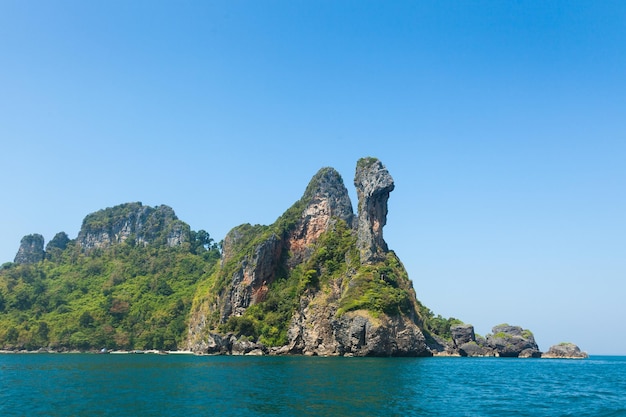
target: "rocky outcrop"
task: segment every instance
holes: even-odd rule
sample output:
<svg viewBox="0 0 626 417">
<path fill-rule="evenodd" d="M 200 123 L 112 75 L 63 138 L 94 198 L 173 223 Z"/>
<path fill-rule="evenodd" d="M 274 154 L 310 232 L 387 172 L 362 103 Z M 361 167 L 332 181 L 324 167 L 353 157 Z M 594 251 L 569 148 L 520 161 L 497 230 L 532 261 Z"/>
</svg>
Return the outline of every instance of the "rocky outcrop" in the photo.
<svg viewBox="0 0 626 417">
<path fill-rule="evenodd" d="M 32 264 L 40 262 L 44 259 L 44 239 L 42 235 L 38 234 L 32 234 L 24 236 L 21 240 L 20 246 L 14 259 L 14 263 L 19 264 Z"/>
<path fill-rule="evenodd" d="M 335 291 L 328 293 L 318 293 L 314 297 L 302 300 L 301 308 L 294 317 L 289 328 L 289 344 L 282 349 L 281 353 L 302 354 L 311 356 L 432 356 L 431 352 L 427 347 L 425 338 L 418 325 L 408 317 L 403 315 L 380 315 L 375 318 L 370 312 L 363 310 L 353 311 L 337 316 L 338 287 L 334 286 Z"/>
<path fill-rule="evenodd" d="M 458 347 L 465 343 L 475 341 L 475 336 L 474 327 L 470 324 L 460 324 L 458 325 L 454 325 L 450 327 L 451 337 L 454 345 Z"/>
<path fill-rule="evenodd" d="M 245 224 L 234 228 L 225 237 L 222 248 L 221 269 L 218 273 L 218 280 L 224 283 L 222 288 L 217 288 L 217 300 L 211 301 L 210 293 L 191 315 L 187 343 L 188 348 L 200 353 L 206 353 L 203 340 L 207 327 L 214 327 L 206 317 L 219 309 L 219 324 L 225 324 L 230 317 L 242 316 L 250 306 L 263 301 L 278 270 L 289 271 L 309 257 L 319 237 L 339 220 L 345 221 L 348 225 L 352 224 L 354 215 L 348 192 L 339 173 L 331 168 L 322 168 L 310 181 L 301 199 L 282 215 L 273 226 L 265 226 Z"/>
<path fill-rule="evenodd" d="M 533 334 L 528 330 L 523 329 L 518 326 L 511 326 L 507 324 L 494 326 L 492 330 L 493 334 L 487 335 L 486 341 L 487 345 L 495 351 L 498 356 L 503 357 L 540 357 L 541 355 L 538 346 L 535 341 Z"/>
<path fill-rule="evenodd" d="M 338 345 L 338 354 L 354 356 L 430 356 L 425 345 L 425 339 L 420 329 L 404 316 L 384 316 L 377 320 L 371 317 L 369 313 L 357 311 L 343 316 L 332 323 Z"/>
<path fill-rule="evenodd" d="M 379 261 L 384 259 L 384 254 L 389 250 L 383 238 L 383 228 L 386 223 L 388 211 L 387 201 L 390 193 L 394 188 L 394 181 L 387 170 L 377 158 L 363 158 L 358 161 L 354 182 L 357 191 L 358 201 L 358 207 L 357 246 L 360 252 L 361 262 L 365 264 Z"/>
<path fill-rule="evenodd" d="M 65 232 L 58 232 L 46 245 L 46 250 L 45 248 L 46 253 L 54 250 L 58 250 L 62 251 L 66 249 L 70 241 L 70 239 Z"/>
<path fill-rule="evenodd" d="M 334 168 L 322 168 L 311 180 L 302 199 L 305 206 L 301 212 L 296 225 L 287 240 L 288 249 L 292 254 L 289 265 L 294 266 L 306 259 L 311 253 L 313 245 L 322 233 L 328 230 L 336 218 L 344 221 L 352 228 L 354 214 L 349 194 L 339 173 Z"/>
<path fill-rule="evenodd" d="M 184 242 L 189 240 L 189 227 L 177 218 L 172 208 L 162 205 L 155 207 L 144 206 L 138 202 L 124 204 L 98 211 L 85 217 L 80 231 L 77 238 L 78 245 L 84 250 L 89 250 L 97 248 L 105 248 L 112 245 L 132 240 L 135 244 L 163 244 L 171 247 L 180 245 Z"/>
<path fill-rule="evenodd" d="M 488 356 L 494 356 L 495 352 L 487 344 L 484 338 L 475 335 L 474 328 L 471 324 L 459 324 L 450 327 L 453 349 L 453 350 L 461 356 L 479 357 Z"/>
<path fill-rule="evenodd" d="M 234 355 L 239 356 L 243 355 L 254 356 L 260 356 L 268 353 L 268 349 L 261 344 L 249 340 L 245 338 L 237 338 L 234 334 L 230 333 L 223 335 L 215 333 L 210 333 L 201 343 L 196 352 L 197 353 L 212 355 Z"/>
<path fill-rule="evenodd" d="M 459 346 L 458 351 L 460 356 L 469 357 L 477 357 L 494 356 L 493 351 L 480 344 L 476 341 L 471 341 L 463 344 Z"/>
<path fill-rule="evenodd" d="M 557 345 L 551 346 L 549 350 L 541 355 L 542 358 L 564 358 L 579 359 L 588 358 L 588 354 L 580 350 L 578 346 L 572 343 L 561 343 Z"/>
<path fill-rule="evenodd" d="M 286 328 L 276 331 L 286 331 L 286 344 L 271 347 L 269 354 L 296 354 L 330 356 L 431 356 L 419 325 L 415 295 L 401 263 L 388 249 L 382 237 L 382 228 L 386 221 L 388 196 L 393 187 L 391 176 L 378 160 L 369 158 L 359 161 L 355 181 L 359 195 L 360 212 L 358 226 L 354 228 L 354 216 L 348 192 L 339 174 L 333 168 L 323 168 L 312 178 L 303 196 L 271 226 L 242 225 L 231 230 L 224 240 L 221 267 L 214 277 L 215 286 L 192 309 L 186 348 L 199 353 L 232 354 L 263 351 L 255 339 L 260 330 L 251 331 L 242 327 L 259 326 L 263 316 L 256 308 L 253 316 L 247 314 L 251 306 L 263 302 L 280 274 L 282 288 L 288 287 L 297 296 L 292 300 L 281 300 L 277 303 L 297 305 Z M 362 300 L 362 293 L 354 289 L 359 285 L 371 285 L 365 288 L 380 288 L 384 293 Z M 374 312 L 364 308 L 354 308 L 359 302 L 378 310 Z M 250 345 L 235 345 L 232 339 L 248 341 Z M 231 336 L 222 334 L 219 329 L 237 331 Z M 394 304 L 395 297 L 404 301 L 401 306 Z M 361 264 L 367 264 L 364 271 L 358 271 Z M 351 294 L 349 301 L 345 301 L 346 294 Z M 220 320 L 214 319 L 217 312 Z"/>
<path fill-rule="evenodd" d="M 310 255 L 313 247 L 320 235 L 324 232 L 338 219 L 342 220 L 351 225 L 353 217 L 352 207 L 348 192 L 339 173 L 331 168 L 323 168 L 313 177 L 297 207 L 300 211 L 294 229 L 283 239 L 274 232 L 254 248 L 249 255 L 245 255 L 239 262 L 239 266 L 231 278 L 231 285 L 221 303 L 220 322 L 224 324 L 230 316 L 241 316 L 250 305 L 263 301 L 278 268 L 283 253 L 290 253 L 288 267 L 296 266 Z M 236 256 L 241 247 L 241 243 L 252 238 L 248 235 L 259 233 L 260 229 L 246 225 L 232 229 L 224 240 L 222 265 Z"/>
<path fill-rule="evenodd" d="M 62 252 L 67 248 L 71 241 L 67 234 L 64 232 L 58 232 L 47 244 L 45 250 L 45 256 L 47 260 L 54 261 L 60 261 Z"/>
<path fill-rule="evenodd" d="M 233 275 L 229 289 L 222 298 L 220 317 L 223 324 L 232 316 L 241 316 L 250 305 L 263 301 L 270 285 L 274 278 L 275 274 L 282 251 L 280 241 L 276 235 L 272 234 L 269 238 L 256 246 L 252 254 L 244 257 L 236 271 Z M 229 243 L 224 251 L 226 260 L 231 257 L 230 248 L 231 243 Z M 231 235 L 227 240 L 231 242 L 235 239 Z"/>
</svg>

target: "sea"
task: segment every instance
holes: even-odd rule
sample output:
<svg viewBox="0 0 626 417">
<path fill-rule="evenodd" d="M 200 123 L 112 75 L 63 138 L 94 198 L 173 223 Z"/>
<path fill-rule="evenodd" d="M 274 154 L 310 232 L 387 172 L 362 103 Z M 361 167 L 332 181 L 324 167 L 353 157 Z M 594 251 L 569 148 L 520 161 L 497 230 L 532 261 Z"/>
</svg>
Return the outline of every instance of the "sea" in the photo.
<svg viewBox="0 0 626 417">
<path fill-rule="evenodd" d="M 585 360 L 439 357 L 427 358 L 372 358 L 269 356 L 212 356 L 137 354 L 0 354 L 0 416 L 312 416 L 626 416 L 626 356 L 592 356 Z"/>
</svg>

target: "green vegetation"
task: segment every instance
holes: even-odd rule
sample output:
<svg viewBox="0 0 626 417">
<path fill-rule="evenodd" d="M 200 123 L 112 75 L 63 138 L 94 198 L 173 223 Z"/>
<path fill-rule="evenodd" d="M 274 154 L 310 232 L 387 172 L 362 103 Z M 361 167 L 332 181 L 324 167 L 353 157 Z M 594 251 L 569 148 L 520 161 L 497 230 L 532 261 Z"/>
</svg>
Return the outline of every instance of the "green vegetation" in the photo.
<svg viewBox="0 0 626 417">
<path fill-rule="evenodd" d="M 207 327 L 224 332 L 231 331 L 240 336 L 256 339 L 269 346 L 283 345 L 287 340 L 287 327 L 301 296 L 308 287 L 318 285 L 321 274 L 336 273 L 341 260 L 335 256 L 318 255 L 315 260 L 304 265 L 298 265 L 293 270 L 279 269 L 274 279 L 269 285 L 269 290 L 264 300 L 248 308 L 242 317 L 232 317 L 225 323 L 220 323 L 219 312 L 213 306 L 218 305 L 218 301 L 227 289 L 234 275 L 241 266 L 244 259 L 252 260 L 258 247 L 271 239 L 275 239 L 279 242 L 286 238 L 296 225 L 304 209 L 319 187 L 322 180 L 331 168 L 323 168 L 315 175 L 308 185 L 302 198 L 295 203 L 270 226 L 244 224 L 229 231 L 229 246 L 228 251 L 231 256 L 227 258 L 221 268 L 201 286 L 202 291 L 198 291 L 194 299 L 193 310 L 207 309 Z M 320 246 L 333 245 L 334 240 L 326 236 L 315 250 L 323 251 Z M 345 222 L 337 221 L 343 224 L 343 229 L 350 233 Z M 282 261 L 286 261 L 289 255 L 285 253 Z"/>
<path fill-rule="evenodd" d="M 185 336 L 190 305 L 198 283 L 212 272 L 219 258 L 219 251 L 206 232 L 191 233 L 191 240 L 177 248 L 160 245 L 134 245 L 134 239 L 103 249 L 93 250 L 86 254 L 71 241 L 64 250 L 56 246 L 52 256 L 36 264 L 4 264 L 0 272 L 0 347 L 8 349 L 36 349 L 42 347 L 57 349 L 98 349 L 103 347 L 125 349 L 176 349 Z"/>
<path fill-rule="evenodd" d="M 339 308 L 337 312 L 339 316 L 353 310 L 366 310 L 375 316 L 381 313 L 392 315 L 403 313 L 408 314 L 416 309 L 414 292 L 405 270 L 399 260 L 393 252 L 389 252 L 385 260 L 377 264 L 364 266 L 360 264 L 355 234 L 343 220 L 335 219 L 331 228 L 320 236 L 308 260 L 289 270 L 281 270 L 270 286 L 265 300 L 249 307 L 241 317 L 230 317 L 227 322 L 221 325 L 213 324 L 220 332 L 233 332 L 238 336 L 244 336 L 261 342 L 269 346 L 279 346 L 287 343 L 287 330 L 294 313 L 299 305 L 300 298 L 307 293 L 330 292 L 329 286 L 337 283 L 342 284 L 341 297 L 337 300 Z M 236 231 L 247 244 L 241 252 L 250 257 L 256 246 L 272 235 L 288 229 L 283 225 L 296 223 L 289 220 L 292 211 L 291 209 L 270 228 L 256 228 L 246 225 Z M 217 275 L 215 289 L 222 289 L 225 281 L 231 277 L 242 258 L 238 256 L 236 260 L 229 260 L 233 265 L 228 264 Z M 250 236 L 245 233 L 258 234 L 257 236 Z M 303 208 L 297 207 L 300 214 Z"/>
<path fill-rule="evenodd" d="M 376 158 L 372 157 L 362 157 L 364 158 L 360 158 L 357 162 L 357 170 L 367 169 L 368 168 L 372 165 L 379 162 L 380 161 Z"/>
<path fill-rule="evenodd" d="M 390 251 L 383 262 L 377 264 L 362 266 L 356 273 L 347 287 L 340 301 L 339 315 L 352 310 L 368 310 L 374 313 L 385 313 L 391 315 L 411 312 L 411 290 L 405 270 L 394 253 Z"/>
<path fill-rule="evenodd" d="M 327 285 L 330 280 L 347 273 L 348 268 L 358 266 L 358 255 L 355 251 L 355 239 L 346 223 L 341 220 L 336 220 L 333 228 L 321 235 L 309 260 L 296 266 L 291 270 L 279 270 L 277 276 L 269 286 L 269 291 L 263 301 L 249 307 L 242 317 L 232 317 L 218 329 L 222 331 L 230 331 L 259 341 L 269 346 L 284 345 L 287 341 L 287 330 L 291 319 L 299 304 L 300 297 L 307 291 L 318 290 Z M 256 246 L 282 230 L 288 232 L 295 223 L 292 219 L 294 211 L 292 206 L 272 227 L 252 229 L 249 225 L 245 227 L 246 231 L 260 233 L 261 238 L 245 236 L 249 246 L 241 252 L 250 257 L 256 248 Z M 221 289 L 221 283 L 230 278 L 234 272 L 233 266 L 228 263 L 220 273 L 215 288 Z M 238 266 L 242 258 L 238 257 L 234 266 Z M 301 206 L 297 212 L 302 212 Z M 352 262 L 345 261 L 352 258 Z"/>
<path fill-rule="evenodd" d="M 435 316 L 433 312 L 418 301 L 417 301 L 421 318 L 423 322 L 423 329 L 427 332 L 438 336 L 448 340 L 452 338 L 450 330 L 452 326 L 457 325 L 464 324 L 462 321 L 453 317 L 445 318 L 440 315 Z"/>
</svg>

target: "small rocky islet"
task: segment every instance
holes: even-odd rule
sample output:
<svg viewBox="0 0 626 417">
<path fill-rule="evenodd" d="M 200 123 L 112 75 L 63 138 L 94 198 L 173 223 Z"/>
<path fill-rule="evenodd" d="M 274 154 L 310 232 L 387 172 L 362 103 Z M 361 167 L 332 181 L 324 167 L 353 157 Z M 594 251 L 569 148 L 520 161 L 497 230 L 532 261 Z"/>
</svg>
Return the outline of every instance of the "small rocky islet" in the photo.
<svg viewBox="0 0 626 417">
<path fill-rule="evenodd" d="M 558 344 L 542 354 L 530 330 L 506 324 L 496 326 L 484 337 L 475 334 L 473 326 L 454 320 L 443 320 L 420 303 L 402 262 L 382 238 L 388 212 L 387 201 L 396 184 L 386 168 L 377 158 L 362 158 L 357 163 L 354 182 L 358 198 L 356 215 L 342 177 L 334 168 L 322 168 L 310 181 L 302 197 L 270 226 L 244 224 L 233 228 L 211 255 L 203 254 L 204 259 L 212 259 L 199 279 L 193 283 L 195 294 L 172 311 L 179 315 L 179 325 L 172 327 L 171 341 L 164 343 L 155 336 L 138 348 L 161 349 L 165 346 L 199 354 L 344 356 L 443 356 L 553 358 L 584 358 L 588 355 L 571 343 Z M 148 207 L 138 203 L 128 203 L 87 215 L 76 240 L 72 240 L 63 232 L 56 235 L 44 249 L 44 238 L 37 234 L 24 236 L 12 266 L 3 265 L 0 277 L 10 277 L 0 289 L 5 312 L 13 302 L 9 290 L 16 275 L 15 265 L 29 265 L 36 268 L 46 262 L 63 262 L 81 257 L 97 257 L 121 245 L 151 248 L 157 253 L 159 248 L 173 248 L 179 251 L 198 251 L 199 244 L 208 247 L 208 234 L 192 231 L 168 206 Z M 76 329 L 88 336 L 98 326 L 111 333 L 132 311 L 134 300 L 119 301 L 112 296 L 118 286 L 133 277 L 110 276 L 103 287 L 112 301 L 105 314 L 74 314 L 57 309 L 69 320 L 81 320 Z M 74 348 L 72 336 L 53 342 L 47 342 L 56 331 L 45 324 L 46 337 L 32 347 L 62 350 Z M 16 330 L 0 316 L 0 348 L 22 348 L 7 342 L 9 332 L 18 341 L 32 333 Z M 177 297 L 171 275 L 166 283 L 154 281 L 148 288 L 168 297 Z M 120 332 L 110 337 L 116 348 L 135 349 L 133 336 Z M 180 326 L 180 315 L 184 316 L 185 328 Z M 65 251 L 73 251 L 74 256 L 64 256 Z M 97 348 L 86 341 L 83 347 Z M 83 297 L 91 297 L 87 289 Z"/>
</svg>

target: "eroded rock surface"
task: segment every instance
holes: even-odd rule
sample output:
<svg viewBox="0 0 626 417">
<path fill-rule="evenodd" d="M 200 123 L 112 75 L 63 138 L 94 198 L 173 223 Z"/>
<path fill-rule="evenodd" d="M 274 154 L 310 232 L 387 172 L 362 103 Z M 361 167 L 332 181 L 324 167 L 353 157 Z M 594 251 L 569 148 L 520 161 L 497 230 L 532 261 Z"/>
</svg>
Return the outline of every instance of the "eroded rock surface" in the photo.
<svg viewBox="0 0 626 417">
<path fill-rule="evenodd" d="M 246 256 L 241 262 L 239 267 L 232 277 L 230 288 L 226 295 L 223 299 L 221 313 L 221 322 L 225 323 L 230 316 L 241 316 L 250 305 L 263 301 L 264 297 L 268 290 L 268 286 L 270 285 L 274 278 L 277 266 L 280 259 L 282 247 L 278 238 L 274 233 L 269 238 L 258 245 L 251 256 Z"/>
<path fill-rule="evenodd" d="M 486 356 L 494 356 L 495 354 L 492 348 L 488 346 L 485 339 L 475 334 L 474 327 L 470 324 L 453 325 L 450 330 L 452 339 L 453 350 L 461 356 L 481 357 Z"/>
<path fill-rule="evenodd" d="M 287 243 L 288 250 L 292 253 L 290 265 L 296 265 L 309 256 L 313 245 L 322 233 L 328 230 L 335 218 L 346 222 L 352 228 L 354 215 L 351 201 L 347 190 L 339 173 L 334 168 L 322 168 L 313 178 L 310 182 L 303 197 L 305 204 L 296 226 L 288 238 Z"/>
<path fill-rule="evenodd" d="M 98 211 L 85 217 L 80 231 L 77 238 L 77 244 L 85 250 L 108 247 L 115 244 L 124 242 L 132 238 L 136 244 L 147 244 L 158 243 L 173 247 L 181 244 L 189 239 L 189 226 L 178 220 L 172 208 L 165 205 L 154 207 L 144 206 L 139 202 L 124 204 Z"/>
<path fill-rule="evenodd" d="M 492 330 L 493 334 L 488 335 L 486 339 L 486 344 L 496 352 L 498 356 L 505 357 L 540 357 L 541 355 L 538 346 L 535 341 L 534 336 L 531 332 L 520 327 L 505 324 L 496 326 Z"/>
<path fill-rule="evenodd" d="M 358 161 L 354 181 L 358 197 L 358 207 L 357 246 L 360 252 L 361 262 L 365 264 L 379 261 L 384 259 L 384 254 L 389 250 L 383 238 L 383 228 L 387 221 L 389 193 L 395 188 L 393 179 L 387 170 L 379 160 L 374 158 L 363 158 Z"/>
</svg>

